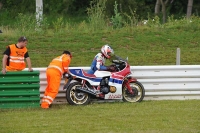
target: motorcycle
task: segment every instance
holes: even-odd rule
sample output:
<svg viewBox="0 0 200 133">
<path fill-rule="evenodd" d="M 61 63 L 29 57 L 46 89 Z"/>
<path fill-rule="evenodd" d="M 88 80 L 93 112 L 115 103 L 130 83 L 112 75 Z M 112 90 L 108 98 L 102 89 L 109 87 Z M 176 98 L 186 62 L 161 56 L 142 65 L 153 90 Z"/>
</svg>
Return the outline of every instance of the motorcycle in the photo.
<svg viewBox="0 0 200 133">
<path fill-rule="evenodd" d="M 130 65 L 128 63 L 128 57 L 127 59 L 123 59 L 120 57 L 115 55 L 111 60 L 113 64 L 110 66 L 114 67 L 114 71 L 101 71 L 97 70 L 93 75 L 89 74 L 86 73 L 83 69 L 75 68 L 70 68 L 69 70 L 69 74 L 65 74 L 63 77 L 65 78 L 65 83 L 63 89 L 65 90 L 66 88 L 66 98 L 67 102 L 71 105 L 86 105 L 90 103 L 92 99 L 110 100 L 113 99 L 120 100 L 120 99 L 126 102 L 141 102 L 143 99 L 145 95 L 145 90 L 142 84 L 135 78 L 130 75 L 131 73 Z"/>
</svg>

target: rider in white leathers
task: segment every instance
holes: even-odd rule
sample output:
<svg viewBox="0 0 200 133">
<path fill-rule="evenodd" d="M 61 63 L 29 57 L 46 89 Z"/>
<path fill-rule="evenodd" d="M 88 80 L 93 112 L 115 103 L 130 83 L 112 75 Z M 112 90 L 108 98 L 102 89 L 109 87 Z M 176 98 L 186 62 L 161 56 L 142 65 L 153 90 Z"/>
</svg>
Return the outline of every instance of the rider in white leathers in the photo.
<svg viewBox="0 0 200 133">
<path fill-rule="evenodd" d="M 90 70 L 86 73 L 90 74 L 94 74 L 96 70 L 109 71 L 111 71 L 115 68 L 108 66 L 103 65 L 105 64 L 106 59 L 109 59 L 111 56 L 112 55 L 114 54 L 114 50 L 108 45 L 107 44 L 105 45 L 101 48 L 101 53 L 98 53 L 94 58 L 92 62 Z"/>
</svg>

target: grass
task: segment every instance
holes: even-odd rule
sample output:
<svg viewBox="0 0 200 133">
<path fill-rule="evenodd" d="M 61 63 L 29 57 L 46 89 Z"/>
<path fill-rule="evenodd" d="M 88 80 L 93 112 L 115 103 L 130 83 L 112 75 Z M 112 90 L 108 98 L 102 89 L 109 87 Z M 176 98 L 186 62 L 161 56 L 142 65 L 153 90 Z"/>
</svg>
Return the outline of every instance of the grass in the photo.
<svg viewBox="0 0 200 133">
<path fill-rule="evenodd" d="M 0 35 L 0 47 L 2 54 L 7 45 L 13 43 L 17 43 L 18 37 L 24 35 L 29 39 L 28 46 L 29 54 L 31 58 L 33 68 L 40 67 L 47 67 L 50 61 L 55 57 L 61 54 L 65 50 L 69 50 L 73 53 L 73 58 L 70 66 L 90 66 L 91 61 L 103 45 L 108 43 L 113 47 L 116 54 L 125 57 L 129 56 L 129 62 L 131 66 L 144 65 L 175 65 L 176 61 L 176 49 L 181 48 L 181 65 L 195 65 L 200 64 L 200 25 L 199 20 L 195 23 L 186 23 L 183 20 L 179 25 L 176 21 L 162 25 L 141 26 L 129 27 L 124 27 L 120 29 L 113 29 L 111 26 L 101 30 L 95 30 L 86 23 L 74 24 L 64 24 L 64 27 L 60 29 L 55 29 L 59 23 L 62 27 L 63 22 L 58 21 L 54 26 L 47 30 L 36 31 L 32 30 L 23 31 L 19 29 L 13 29 L 7 26 L 0 27 L 3 32 Z M 72 132 L 117 133 L 190 133 L 200 133 L 200 110 L 199 112 L 200 104 L 199 100 L 171 101 L 143 101 L 140 103 L 123 103 L 119 102 L 98 104 L 98 103 L 91 104 L 87 106 L 71 106 L 67 104 L 61 105 L 53 105 L 51 109 L 47 110 L 43 110 L 39 108 L 21 109 L 0 109 L 0 133 L 47 133 L 61 133 Z M 1 53 L 0 58 L 3 58 Z"/>
<path fill-rule="evenodd" d="M 199 100 L 195 100 L 175 101 L 168 100 L 164 101 L 144 101 L 140 103 L 126 103 L 122 102 L 106 103 L 95 103 L 85 106 L 71 106 L 67 104 L 65 105 L 54 105 L 48 110 L 44 110 L 39 108 L 29 109 L 0 109 L 0 123 L 1 133 L 13 133 L 11 132 L 20 133 L 34 133 L 38 132 L 45 133 L 60 133 L 73 132 L 71 133 L 79 132 L 84 133 L 88 132 L 101 133 L 155 133 L 200 133 L 199 121 L 200 123 L 200 105 Z"/>
<path fill-rule="evenodd" d="M 40 35 L 35 33 L 29 34 L 25 34 L 29 40 L 28 46 L 29 53 L 32 60 L 33 67 L 46 67 L 53 58 L 61 54 L 63 50 L 70 50 L 73 55 L 71 66 L 89 66 L 94 56 L 99 52 L 102 45 L 109 43 L 113 48 L 116 54 L 125 57 L 129 56 L 129 62 L 132 66 L 137 65 L 176 65 L 176 49 L 179 48 L 181 49 L 181 65 L 193 65 L 200 64 L 200 50 L 199 46 L 200 38 L 200 30 L 195 31 L 191 30 L 177 29 L 165 29 L 143 28 L 137 27 L 132 30 L 124 28 L 117 30 L 106 31 L 92 32 L 86 32 L 82 31 L 78 32 L 74 30 L 70 32 L 58 33 L 48 33 Z M 0 35 L 0 47 L 2 52 L 4 51 L 6 46 L 11 43 L 15 43 L 20 35 L 14 35 L 12 36 L 5 33 Z M 2 58 L 1 54 L 0 58 Z"/>
</svg>

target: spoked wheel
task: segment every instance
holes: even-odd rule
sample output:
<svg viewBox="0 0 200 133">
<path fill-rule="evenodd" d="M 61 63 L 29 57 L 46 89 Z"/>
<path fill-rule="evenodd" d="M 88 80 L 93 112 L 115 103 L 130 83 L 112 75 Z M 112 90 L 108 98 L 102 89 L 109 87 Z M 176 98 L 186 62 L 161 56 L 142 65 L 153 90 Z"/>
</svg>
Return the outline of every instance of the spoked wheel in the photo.
<svg viewBox="0 0 200 133">
<path fill-rule="evenodd" d="M 133 83 L 130 83 L 130 87 L 132 88 L 133 94 L 131 94 L 128 90 L 126 86 L 124 86 L 122 94 L 123 96 L 123 101 L 128 102 L 141 102 L 143 99 L 145 95 L 145 91 L 143 85 L 139 82 L 137 81 Z"/>
<path fill-rule="evenodd" d="M 81 86 L 80 82 L 75 82 L 71 84 L 66 91 L 66 98 L 69 104 L 72 105 L 85 105 L 89 104 L 90 100 L 90 96 L 86 93 L 76 90 L 77 87 L 81 87 Z"/>
</svg>

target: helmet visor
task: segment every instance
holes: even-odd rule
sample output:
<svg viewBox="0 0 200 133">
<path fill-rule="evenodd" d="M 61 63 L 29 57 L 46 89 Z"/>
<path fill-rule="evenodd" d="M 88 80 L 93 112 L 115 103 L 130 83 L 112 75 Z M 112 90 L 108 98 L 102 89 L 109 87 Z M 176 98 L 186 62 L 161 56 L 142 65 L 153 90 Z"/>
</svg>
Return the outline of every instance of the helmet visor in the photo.
<svg viewBox="0 0 200 133">
<path fill-rule="evenodd" d="M 112 56 L 112 53 L 110 52 L 107 53 L 108 56 Z"/>
<path fill-rule="evenodd" d="M 114 54 L 114 52 L 112 48 L 109 52 L 107 52 L 108 57 L 109 56 L 113 56 Z"/>
</svg>

